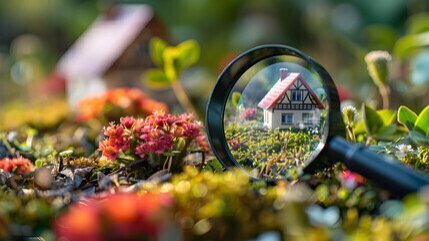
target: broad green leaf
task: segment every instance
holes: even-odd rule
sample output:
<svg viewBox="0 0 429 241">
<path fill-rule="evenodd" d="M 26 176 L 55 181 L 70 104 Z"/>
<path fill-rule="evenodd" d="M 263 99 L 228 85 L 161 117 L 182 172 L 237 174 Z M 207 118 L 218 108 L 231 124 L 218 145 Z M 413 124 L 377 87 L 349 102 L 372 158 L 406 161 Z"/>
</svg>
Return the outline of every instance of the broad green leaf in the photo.
<svg viewBox="0 0 429 241">
<path fill-rule="evenodd" d="M 426 136 L 429 136 L 429 104 L 418 116 L 415 122 L 415 124 L 414 129 L 419 132 Z"/>
<path fill-rule="evenodd" d="M 378 110 L 377 112 L 379 116 L 380 116 L 383 121 L 384 126 L 385 126 L 389 125 L 393 123 L 396 117 L 396 111 L 392 110 L 385 109 L 383 110 Z"/>
<path fill-rule="evenodd" d="M 150 54 L 151 58 L 155 65 L 162 67 L 164 63 L 163 58 L 163 53 L 167 45 L 164 40 L 161 39 L 157 37 L 155 37 L 151 39 L 150 46 Z"/>
<path fill-rule="evenodd" d="M 429 144 L 429 138 L 425 137 L 424 135 L 419 132 L 415 131 L 410 131 L 409 134 L 409 138 L 410 136 L 411 140 L 420 145 L 425 145 Z"/>
<path fill-rule="evenodd" d="M 231 97 L 232 103 L 234 106 L 238 106 L 239 101 L 241 97 L 241 94 L 238 92 L 233 92 L 232 95 L 232 99 Z"/>
<path fill-rule="evenodd" d="M 409 24 L 408 25 L 408 32 L 412 34 L 416 34 L 421 33 L 428 31 L 429 31 L 429 14 L 425 13 L 419 13 L 421 14 L 416 14 L 411 16 L 408 20 Z"/>
<path fill-rule="evenodd" d="M 405 57 L 413 50 L 417 48 L 419 48 L 429 46 L 429 32 L 424 32 L 424 33 L 408 35 L 398 40 L 395 46 L 394 51 L 396 55 L 400 58 L 404 58 Z"/>
<path fill-rule="evenodd" d="M 189 67 L 197 62 L 200 56 L 200 47 L 197 41 L 193 40 L 189 40 L 182 43 L 177 46 L 178 53 L 177 60 L 177 65 L 179 69 L 179 72 L 183 70 L 184 69 Z"/>
<path fill-rule="evenodd" d="M 35 166 L 38 168 L 42 167 L 43 165 L 43 160 L 41 159 L 37 159 L 35 162 Z"/>
<path fill-rule="evenodd" d="M 406 126 L 409 131 L 410 129 L 410 131 L 414 129 L 414 125 L 417 119 L 417 114 L 407 107 L 402 105 L 402 106 L 399 107 L 398 112 L 397 119 L 399 123 Z"/>
<path fill-rule="evenodd" d="M 171 83 L 165 74 L 162 70 L 154 69 L 150 69 L 152 70 L 147 70 L 144 76 L 144 83 L 149 87 L 153 89 L 161 89 L 168 88 L 171 84 Z"/>
<path fill-rule="evenodd" d="M 363 121 L 364 120 L 366 131 L 369 135 L 374 135 L 378 133 L 384 126 L 384 124 L 383 120 L 379 114 L 376 111 L 369 107 L 364 104 L 362 106 Z"/>
<path fill-rule="evenodd" d="M 179 74 L 179 70 L 175 63 L 179 55 L 179 50 L 175 47 L 167 47 L 163 53 L 164 65 L 164 70 L 167 77 L 170 81 L 171 82 L 173 82 L 177 80 L 180 73 Z"/>
<path fill-rule="evenodd" d="M 375 135 L 378 141 L 379 140 L 385 140 L 387 141 L 396 139 L 396 135 L 397 129 L 398 129 L 396 125 L 392 124 L 393 125 L 388 125 L 381 128 L 377 134 Z"/>
<path fill-rule="evenodd" d="M 363 120 L 362 120 L 358 122 L 355 126 L 353 130 L 353 131 L 355 135 L 363 134 L 367 131 L 366 130 L 365 124 Z"/>
</svg>

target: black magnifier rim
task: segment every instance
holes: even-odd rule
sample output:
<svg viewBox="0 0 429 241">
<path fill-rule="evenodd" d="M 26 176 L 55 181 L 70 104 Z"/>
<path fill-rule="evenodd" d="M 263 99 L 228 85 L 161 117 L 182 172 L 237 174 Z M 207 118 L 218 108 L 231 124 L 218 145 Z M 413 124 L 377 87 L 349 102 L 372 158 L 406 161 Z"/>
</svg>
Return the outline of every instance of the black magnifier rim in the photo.
<svg viewBox="0 0 429 241">
<path fill-rule="evenodd" d="M 304 164 L 303 172 L 312 172 L 332 165 L 334 161 L 328 159 L 327 144 L 333 136 L 345 136 L 345 129 L 340 108 L 340 99 L 335 85 L 329 73 L 318 63 L 309 56 L 292 47 L 284 45 L 262 45 L 251 49 L 243 53 L 237 57 L 227 65 L 220 75 L 213 89 L 208 102 L 206 112 L 206 128 L 208 139 L 214 154 L 225 168 L 237 167 L 241 166 L 233 157 L 229 149 L 224 132 L 224 110 L 231 91 L 239 79 L 246 71 L 257 63 L 264 59 L 281 55 L 288 55 L 297 57 L 305 60 L 314 71 L 320 76 L 324 90 L 326 91 L 329 108 L 327 119 L 326 134 L 325 142 L 320 144 L 314 153 L 319 153 L 316 161 L 310 159 Z"/>
</svg>

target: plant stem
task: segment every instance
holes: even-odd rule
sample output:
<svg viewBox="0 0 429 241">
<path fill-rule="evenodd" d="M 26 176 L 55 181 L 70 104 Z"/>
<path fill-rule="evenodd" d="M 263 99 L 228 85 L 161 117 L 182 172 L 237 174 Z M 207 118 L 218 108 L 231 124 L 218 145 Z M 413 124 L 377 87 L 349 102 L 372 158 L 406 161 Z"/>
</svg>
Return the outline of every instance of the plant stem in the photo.
<svg viewBox="0 0 429 241">
<path fill-rule="evenodd" d="M 350 142 L 351 141 L 355 143 L 356 142 L 356 138 L 353 132 L 353 127 L 351 125 L 347 124 L 346 127 L 347 132 L 347 136 Z"/>
<path fill-rule="evenodd" d="M 177 80 L 172 83 L 172 88 L 178 100 L 182 106 L 185 110 L 187 112 L 194 114 L 197 119 L 198 119 L 198 115 L 195 108 L 190 100 L 187 95 L 179 80 Z"/>
<path fill-rule="evenodd" d="M 388 85 L 380 85 L 379 87 L 379 91 L 382 98 L 383 105 L 383 109 L 389 109 L 390 103 L 389 97 L 390 93 L 390 89 Z"/>
</svg>

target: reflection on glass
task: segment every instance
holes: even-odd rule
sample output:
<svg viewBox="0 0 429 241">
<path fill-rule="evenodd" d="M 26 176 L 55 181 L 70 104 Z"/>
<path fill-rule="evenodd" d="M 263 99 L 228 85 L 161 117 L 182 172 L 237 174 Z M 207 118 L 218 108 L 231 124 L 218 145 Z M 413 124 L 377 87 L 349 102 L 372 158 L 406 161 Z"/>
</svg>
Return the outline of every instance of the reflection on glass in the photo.
<svg viewBox="0 0 429 241">
<path fill-rule="evenodd" d="M 249 170 L 254 176 L 275 179 L 284 178 L 291 175 L 311 157 L 315 155 L 318 146 L 323 138 L 327 109 L 326 94 L 323 89 L 319 77 L 298 58 L 287 56 L 268 58 L 258 63 L 243 74 L 234 87 L 230 95 L 225 109 L 224 118 L 225 134 L 231 154 L 238 163 Z"/>
</svg>

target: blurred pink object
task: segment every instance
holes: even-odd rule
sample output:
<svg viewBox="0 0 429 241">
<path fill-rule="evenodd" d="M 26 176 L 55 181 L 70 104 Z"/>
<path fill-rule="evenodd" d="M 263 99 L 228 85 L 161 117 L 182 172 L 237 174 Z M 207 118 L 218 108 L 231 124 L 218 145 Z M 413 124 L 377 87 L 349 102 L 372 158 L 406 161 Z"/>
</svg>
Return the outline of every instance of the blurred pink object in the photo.
<svg viewBox="0 0 429 241">
<path fill-rule="evenodd" d="M 341 87 L 342 86 L 337 86 L 337 88 L 340 100 L 341 101 L 349 100 L 351 96 L 351 94 L 349 90 Z"/>
<path fill-rule="evenodd" d="M 256 119 L 257 109 L 255 108 L 249 108 L 247 109 L 240 114 L 239 117 L 243 119 L 250 120 Z"/>
<path fill-rule="evenodd" d="M 353 188 L 360 185 L 364 184 L 365 180 L 362 176 L 356 173 L 354 173 L 349 170 L 344 170 L 340 175 L 341 179 L 345 182 L 345 185 L 349 188 Z"/>
</svg>

